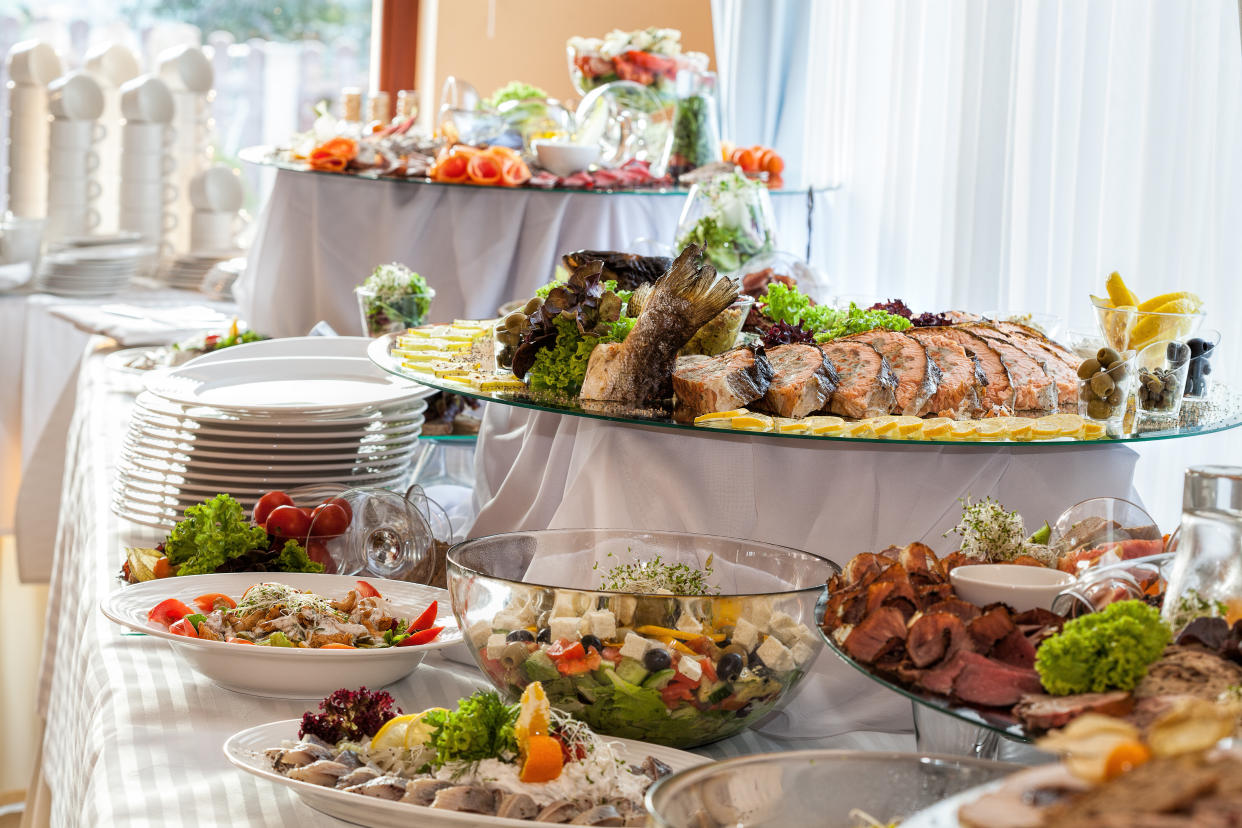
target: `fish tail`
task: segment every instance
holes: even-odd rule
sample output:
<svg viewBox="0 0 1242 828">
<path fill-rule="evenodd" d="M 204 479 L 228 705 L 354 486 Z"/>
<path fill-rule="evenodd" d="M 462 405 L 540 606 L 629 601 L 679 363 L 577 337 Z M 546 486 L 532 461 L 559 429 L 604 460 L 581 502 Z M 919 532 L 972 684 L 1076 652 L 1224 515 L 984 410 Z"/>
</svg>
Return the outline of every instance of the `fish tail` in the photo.
<svg viewBox="0 0 1242 828">
<path fill-rule="evenodd" d="M 659 294 L 687 303 L 689 307 L 689 323 L 693 332 L 718 315 L 737 299 L 739 288 L 731 279 L 719 277 L 713 265 L 701 263 L 703 246 L 691 244 L 686 247 L 673 263 L 669 270 L 656 284 L 650 302 Z"/>
</svg>

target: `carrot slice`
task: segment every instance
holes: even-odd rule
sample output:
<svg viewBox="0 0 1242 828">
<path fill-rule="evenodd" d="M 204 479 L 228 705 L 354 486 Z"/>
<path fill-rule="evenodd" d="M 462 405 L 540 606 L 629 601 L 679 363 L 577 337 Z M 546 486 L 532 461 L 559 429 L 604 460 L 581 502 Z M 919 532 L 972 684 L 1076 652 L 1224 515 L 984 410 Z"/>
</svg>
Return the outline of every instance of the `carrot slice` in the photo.
<svg viewBox="0 0 1242 828">
<path fill-rule="evenodd" d="M 535 735 L 528 738 L 525 747 L 525 755 L 520 774 L 520 782 L 544 782 L 551 781 L 559 777 L 563 768 L 563 757 L 560 743 L 554 737 Z"/>
<path fill-rule="evenodd" d="M 356 649 L 356 647 L 342 643 L 330 642 L 322 645 L 319 649 Z"/>
<path fill-rule="evenodd" d="M 470 158 L 467 168 L 467 174 L 473 183 L 481 185 L 494 185 L 500 182 L 502 173 L 501 166 L 493 156 L 482 154 L 478 154 Z"/>
</svg>

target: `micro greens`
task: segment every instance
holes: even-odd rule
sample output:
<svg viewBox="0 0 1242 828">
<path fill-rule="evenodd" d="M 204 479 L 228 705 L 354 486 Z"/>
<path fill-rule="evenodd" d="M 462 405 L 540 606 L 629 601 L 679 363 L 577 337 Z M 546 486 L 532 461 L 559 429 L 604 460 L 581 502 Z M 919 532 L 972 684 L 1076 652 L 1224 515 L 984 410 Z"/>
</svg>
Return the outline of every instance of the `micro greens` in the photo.
<svg viewBox="0 0 1242 828">
<path fill-rule="evenodd" d="M 601 579 L 601 590 L 647 594 L 706 595 L 719 593 L 719 588 L 709 586 L 707 582 L 713 571 L 713 556 L 709 555 L 702 570 L 695 569 L 685 564 L 666 564 L 658 554 L 653 559 L 629 564 L 620 564 L 609 569 Z M 599 565 L 597 561 L 592 568 L 598 571 Z"/>
</svg>

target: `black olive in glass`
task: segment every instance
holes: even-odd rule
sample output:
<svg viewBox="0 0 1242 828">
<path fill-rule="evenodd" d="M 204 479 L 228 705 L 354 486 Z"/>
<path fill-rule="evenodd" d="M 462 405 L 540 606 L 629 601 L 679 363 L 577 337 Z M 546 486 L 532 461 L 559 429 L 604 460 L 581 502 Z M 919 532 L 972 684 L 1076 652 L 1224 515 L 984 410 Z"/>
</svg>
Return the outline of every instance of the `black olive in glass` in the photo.
<svg viewBox="0 0 1242 828">
<path fill-rule="evenodd" d="M 535 636 L 529 631 L 525 629 L 517 629 L 508 633 L 506 637 L 506 642 L 531 642 L 535 641 Z"/>
<path fill-rule="evenodd" d="M 671 658 L 667 650 L 660 647 L 657 647 L 647 650 L 643 657 L 643 663 L 645 668 L 652 673 L 667 669 L 671 666 Z"/>
<path fill-rule="evenodd" d="M 732 681 L 738 677 L 744 666 L 742 657 L 735 652 L 730 652 L 723 655 L 717 665 L 716 670 L 718 678 L 723 681 Z"/>
<path fill-rule="evenodd" d="M 595 650 L 602 653 L 603 643 L 596 635 L 588 634 L 581 637 L 581 643 L 585 651 L 589 653 L 591 649 Z"/>
<path fill-rule="evenodd" d="M 537 642 L 542 643 L 551 643 L 551 634 L 550 627 L 544 627 L 539 630 L 536 639 Z"/>
<path fill-rule="evenodd" d="M 1197 338 L 1192 338 L 1187 343 L 1190 349 L 1192 356 L 1198 356 L 1204 352 L 1204 340 Z"/>
</svg>

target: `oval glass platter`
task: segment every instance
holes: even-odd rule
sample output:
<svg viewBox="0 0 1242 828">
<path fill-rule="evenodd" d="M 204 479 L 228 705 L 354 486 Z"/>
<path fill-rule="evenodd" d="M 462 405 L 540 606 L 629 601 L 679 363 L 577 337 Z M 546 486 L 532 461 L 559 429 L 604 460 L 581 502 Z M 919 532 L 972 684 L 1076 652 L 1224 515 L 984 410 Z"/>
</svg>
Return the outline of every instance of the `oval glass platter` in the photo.
<svg viewBox="0 0 1242 828">
<path fill-rule="evenodd" d="M 688 186 L 631 188 L 627 189 L 547 188 L 525 186 L 509 187 L 496 186 L 484 187 L 468 183 L 455 183 L 436 181 L 420 176 L 402 176 L 382 174 L 376 171 L 364 170 L 346 173 L 313 170 L 307 163 L 282 159 L 277 148 L 270 146 L 250 146 L 239 151 L 239 157 L 242 161 L 261 166 L 273 167 L 280 170 L 341 178 L 428 185 L 437 187 L 460 188 L 501 192 L 526 193 L 538 192 L 573 193 L 592 195 L 633 195 L 685 197 L 690 191 Z M 791 195 L 806 196 L 808 192 L 827 193 L 838 188 L 834 187 L 804 185 L 797 181 L 786 180 L 779 188 L 767 190 L 772 196 Z"/>
<path fill-rule="evenodd" d="M 733 428 L 713 428 L 675 421 L 665 412 L 635 409 L 614 404 L 546 397 L 525 391 L 487 390 L 427 371 L 411 369 L 391 351 L 400 334 L 391 334 L 374 339 L 368 349 L 369 358 L 382 370 L 441 391 L 533 410 L 584 417 L 632 425 L 672 428 L 713 435 L 758 436 L 779 439 L 865 443 L 910 447 L 927 446 L 991 447 L 1006 445 L 1052 449 L 1179 438 L 1219 432 L 1242 425 L 1242 395 L 1220 383 L 1213 383 L 1211 398 L 1184 404 L 1180 421 L 1177 426 L 1128 431 L 1122 436 L 1085 439 L 1061 437 L 1046 439 L 1014 440 L 1007 438 L 974 437 L 970 439 L 877 437 L 848 436 L 786 431 L 767 431 Z"/>
</svg>

